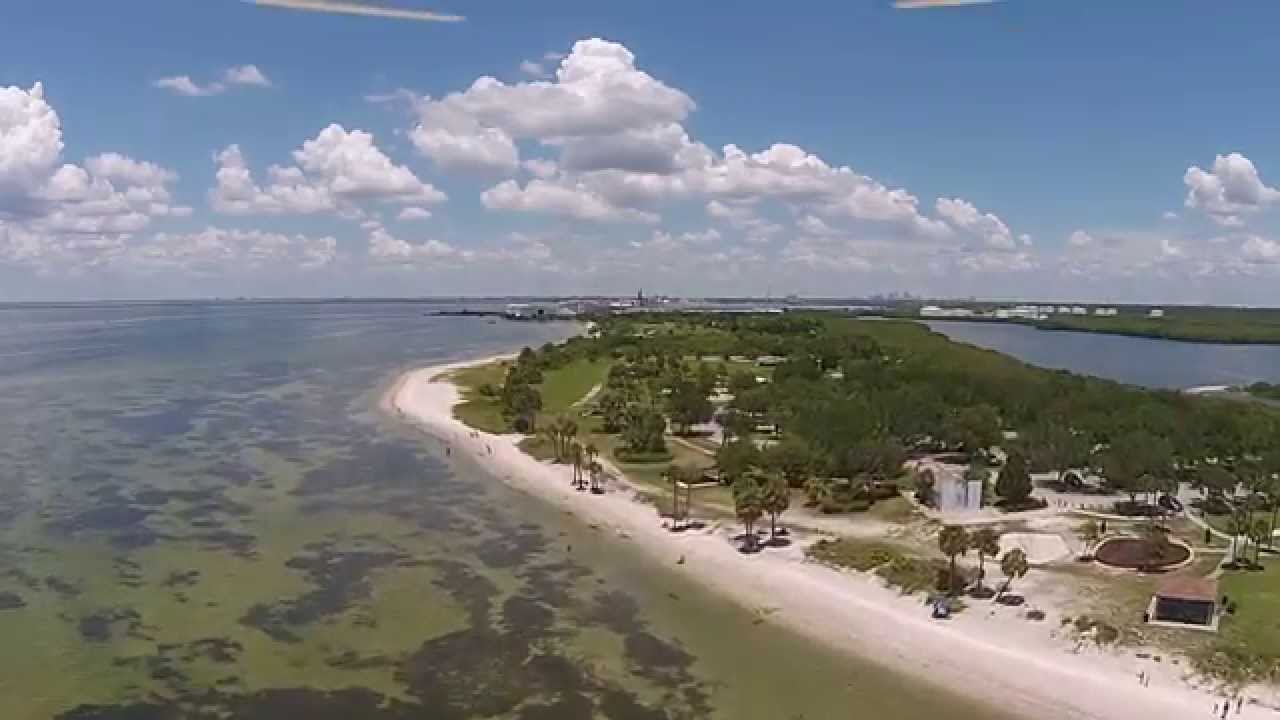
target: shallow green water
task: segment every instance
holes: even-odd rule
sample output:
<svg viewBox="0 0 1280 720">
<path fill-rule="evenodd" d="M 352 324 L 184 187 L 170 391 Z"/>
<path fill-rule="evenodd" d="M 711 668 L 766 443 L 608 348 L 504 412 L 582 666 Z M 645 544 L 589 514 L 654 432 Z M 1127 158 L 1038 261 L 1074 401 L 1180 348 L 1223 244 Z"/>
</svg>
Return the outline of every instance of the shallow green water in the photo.
<svg viewBox="0 0 1280 720">
<path fill-rule="evenodd" d="M 817 648 L 709 594 L 642 558 L 633 549 L 440 453 L 438 442 L 377 412 L 377 390 L 401 368 L 555 339 L 564 328 L 428 318 L 414 305 L 231 305 L 0 311 L 0 638 L 0 688 L 5 718 L 145 719 L 302 717 L 324 719 L 605 718 L 612 720 L 697 718 L 994 717 L 949 696 Z"/>
</svg>

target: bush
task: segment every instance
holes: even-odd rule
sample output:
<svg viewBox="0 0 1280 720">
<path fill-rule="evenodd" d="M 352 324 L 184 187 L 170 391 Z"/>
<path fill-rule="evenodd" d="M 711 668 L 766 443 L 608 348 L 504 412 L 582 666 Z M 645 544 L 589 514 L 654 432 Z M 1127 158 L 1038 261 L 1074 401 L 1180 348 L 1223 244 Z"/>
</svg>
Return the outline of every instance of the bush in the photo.
<svg viewBox="0 0 1280 720">
<path fill-rule="evenodd" d="M 1044 498 L 1029 497 L 1018 503 L 1010 503 L 1002 499 L 996 502 L 996 506 L 1005 512 L 1023 512 L 1031 510 L 1043 509 L 1049 505 Z"/>
<path fill-rule="evenodd" d="M 499 394 L 498 388 L 491 383 L 483 383 L 477 390 L 481 396 L 489 398 L 497 397 Z"/>
<path fill-rule="evenodd" d="M 945 565 L 919 558 L 906 556 L 899 556 L 878 568 L 875 572 L 890 585 L 899 588 L 905 595 L 923 591 L 938 590 L 945 586 L 947 569 Z"/>
<path fill-rule="evenodd" d="M 1114 503 L 1113 510 L 1115 513 L 1129 517 L 1154 517 L 1163 515 L 1164 511 L 1157 506 L 1141 502 L 1131 502 L 1126 500 Z"/>
<path fill-rule="evenodd" d="M 623 446 L 615 451 L 615 455 L 619 461 L 631 464 L 662 463 L 669 462 L 673 459 L 673 455 L 668 451 L 655 452 L 651 451 L 634 451 Z"/>
<path fill-rule="evenodd" d="M 866 572 L 889 563 L 902 556 L 902 552 L 892 546 L 871 542 L 858 542 L 850 540 L 828 540 L 824 539 L 811 546 L 806 553 L 811 559 L 827 564 Z"/>
<path fill-rule="evenodd" d="M 878 501 L 891 499 L 897 497 L 901 494 L 897 485 L 892 483 L 874 483 L 870 488 L 871 501 Z"/>
</svg>

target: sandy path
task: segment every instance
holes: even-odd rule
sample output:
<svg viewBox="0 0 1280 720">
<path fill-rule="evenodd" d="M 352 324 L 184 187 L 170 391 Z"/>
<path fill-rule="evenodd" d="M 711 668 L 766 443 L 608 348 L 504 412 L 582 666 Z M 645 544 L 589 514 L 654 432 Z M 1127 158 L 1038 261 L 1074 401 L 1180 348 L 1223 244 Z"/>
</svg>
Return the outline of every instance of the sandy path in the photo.
<svg viewBox="0 0 1280 720">
<path fill-rule="evenodd" d="M 729 539 L 735 529 L 713 526 L 706 531 L 674 535 L 662 528 L 652 506 L 637 502 L 629 485 L 615 483 L 603 497 L 573 490 L 567 468 L 544 464 L 518 450 L 513 436 L 499 436 L 472 430 L 452 417 L 452 407 L 460 400 L 457 388 L 440 375 L 483 360 L 418 369 L 401 376 L 384 399 L 384 406 L 428 431 L 455 451 L 471 453 L 507 484 L 553 502 L 641 549 L 655 559 L 698 580 L 728 598 L 814 640 L 943 685 L 962 694 L 998 703 L 1005 709 L 1030 718 L 1088 718 L 1130 720 L 1210 717 L 1215 698 L 1184 683 L 1178 667 L 1137 659 L 1131 654 L 1086 649 L 1074 653 L 1074 644 L 1051 636 L 1052 627 L 1018 618 L 1019 610 L 976 602 L 949 621 L 934 621 L 918 599 L 903 597 L 868 576 L 846 573 L 805 561 L 801 542 L 790 548 L 748 556 L 739 555 Z M 1248 706 L 1236 718 L 1277 717 L 1268 710 Z M 1151 678 L 1145 688 L 1137 682 L 1140 670 Z"/>
</svg>

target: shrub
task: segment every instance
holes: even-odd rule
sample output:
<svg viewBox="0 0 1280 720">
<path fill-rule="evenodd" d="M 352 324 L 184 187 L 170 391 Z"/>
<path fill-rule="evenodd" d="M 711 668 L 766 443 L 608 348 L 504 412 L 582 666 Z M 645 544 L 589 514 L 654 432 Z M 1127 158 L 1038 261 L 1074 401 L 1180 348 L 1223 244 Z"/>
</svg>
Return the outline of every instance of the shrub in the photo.
<svg viewBox="0 0 1280 720">
<path fill-rule="evenodd" d="M 1029 497 L 1018 503 L 1011 503 L 1004 500 L 999 500 L 995 505 L 1005 512 L 1023 512 L 1031 510 L 1044 509 L 1048 504 L 1044 498 Z"/>
<path fill-rule="evenodd" d="M 673 459 L 673 455 L 668 451 L 652 452 L 654 451 L 635 451 L 625 447 L 621 447 L 615 451 L 615 455 L 619 461 L 631 464 L 662 463 L 669 462 Z"/>
</svg>

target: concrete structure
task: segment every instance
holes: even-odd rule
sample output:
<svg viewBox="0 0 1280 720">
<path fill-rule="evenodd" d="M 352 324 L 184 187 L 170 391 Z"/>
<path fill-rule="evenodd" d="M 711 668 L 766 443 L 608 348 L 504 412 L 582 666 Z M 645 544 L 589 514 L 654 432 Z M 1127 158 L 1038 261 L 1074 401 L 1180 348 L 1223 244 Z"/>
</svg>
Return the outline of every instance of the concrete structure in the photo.
<svg viewBox="0 0 1280 720">
<path fill-rule="evenodd" d="M 1180 576 L 1174 576 L 1161 582 L 1151 600 L 1147 612 L 1147 623 L 1164 627 L 1184 627 L 1214 631 L 1218 630 L 1217 584 L 1215 579 Z"/>
<path fill-rule="evenodd" d="M 1087 308 L 1080 306 L 1071 306 L 1071 314 L 1079 316 L 1087 315 L 1088 313 Z"/>
<path fill-rule="evenodd" d="M 961 471 L 952 469 L 946 471 L 934 473 L 936 500 L 938 510 L 944 513 L 963 512 L 973 512 L 981 509 L 983 493 L 983 483 L 979 481 L 968 482 Z"/>
<path fill-rule="evenodd" d="M 1102 317 L 1112 317 L 1117 315 L 1118 313 L 1117 309 L 1112 307 L 1100 307 L 1094 309 L 1094 315 Z"/>
<path fill-rule="evenodd" d="M 1151 308 L 1148 313 L 1148 317 L 1154 319 L 1159 319 L 1165 317 L 1165 311 L 1160 308 Z"/>
</svg>

